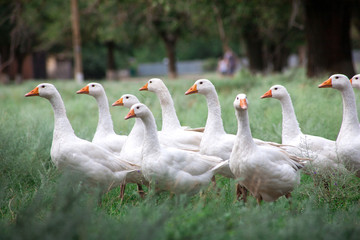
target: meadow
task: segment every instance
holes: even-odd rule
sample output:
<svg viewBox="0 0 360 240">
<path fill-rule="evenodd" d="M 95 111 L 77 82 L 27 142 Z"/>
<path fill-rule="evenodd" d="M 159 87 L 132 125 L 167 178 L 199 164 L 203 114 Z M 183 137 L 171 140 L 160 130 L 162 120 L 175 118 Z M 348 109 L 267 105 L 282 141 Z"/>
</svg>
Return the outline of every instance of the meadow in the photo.
<svg viewBox="0 0 360 240">
<path fill-rule="evenodd" d="M 250 239 L 357 239 L 360 234 L 360 180 L 351 174 L 344 176 L 332 176 L 330 187 L 326 189 L 323 184 L 314 184 L 313 177 L 301 173 L 301 184 L 293 190 L 291 203 L 284 197 L 273 203 L 263 203 L 259 206 L 254 198 L 249 197 L 247 204 L 237 201 L 235 195 L 235 181 L 217 176 L 219 192 L 211 186 L 193 197 L 181 196 L 172 197 L 167 193 L 158 194 L 148 191 L 144 200 L 137 195 L 135 186 L 127 185 L 125 199 L 120 202 L 118 187 L 103 195 L 100 203 L 97 190 L 84 187 L 76 177 L 57 171 L 50 159 L 50 151 L 53 127 L 53 112 L 48 100 L 37 97 L 26 98 L 23 96 L 41 82 L 27 81 L 20 85 L 0 85 L 0 239 L 7 239 Z M 307 79 L 302 69 L 295 69 L 278 75 L 251 75 L 246 71 L 239 72 L 234 78 L 222 78 L 213 74 L 205 75 L 216 87 L 222 107 L 222 114 L 225 130 L 236 135 L 237 125 L 232 102 L 238 93 L 246 93 L 249 101 L 249 116 L 253 137 L 268 141 L 281 142 L 281 105 L 276 99 L 259 99 L 274 84 L 284 85 L 290 93 L 301 129 L 305 133 L 321 136 L 335 140 L 342 121 L 342 105 L 340 93 L 332 89 L 318 89 L 318 85 L 328 78 Z M 79 95 L 75 92 L 84 86 L 71 81 L 49 81 L 54 84 L 62 95 L 67 111 L 67 115 L 78 137 L 91 140 L 96 129 L 98 114 L 96 100 L 90 96 Z M 185 91 L 198 79 L 181 77 L 177 80 L 164 79 L 172 95 L 179 118 L 183 126 L 204 127 L 207 116 L 207 105 L 204 97 L 199 95 L 184 96 Z M 109 82 L 101 81 L 106 91 L 110 105 L 126 93 L 134 94 L 153 111 L 159 130 L 161 126 L 161 110 L 155 94 L 148 92 L 138 92 L 148 79 L 138 79 L 131 81 Z M 119 107 L 110 107 L 116 133 L 128 135 L 133 124 L 133 119 L 123 120 L 129 109 Z M 355 96 L 360 99 L 359 91 Z"/>
</svg>

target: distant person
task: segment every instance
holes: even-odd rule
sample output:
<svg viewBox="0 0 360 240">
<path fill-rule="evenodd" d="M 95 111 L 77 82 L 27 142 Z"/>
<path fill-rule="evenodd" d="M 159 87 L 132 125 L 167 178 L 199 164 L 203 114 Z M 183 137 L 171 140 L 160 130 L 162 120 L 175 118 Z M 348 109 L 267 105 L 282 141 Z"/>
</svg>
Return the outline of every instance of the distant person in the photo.
<svg viewBox="0 0 360 240">
<path fill-rule="evenodd" d="M 236 58 L 234 53 L 233 53 L 231 49 L 227 49 L 224 55 L 224 59 L 226 60 L 227 64 L 227 74 L 231 76 L 233 76 L 235 72 L 236 68 Z"/>
<path fill-rule="evenodd" d="M 227 59 L 222 58 L 220 60 L 219 58 L 217 70 L 222 76 L 227 75 L 228 71 L 228 64 L 226 60 Z"/>
</svg>

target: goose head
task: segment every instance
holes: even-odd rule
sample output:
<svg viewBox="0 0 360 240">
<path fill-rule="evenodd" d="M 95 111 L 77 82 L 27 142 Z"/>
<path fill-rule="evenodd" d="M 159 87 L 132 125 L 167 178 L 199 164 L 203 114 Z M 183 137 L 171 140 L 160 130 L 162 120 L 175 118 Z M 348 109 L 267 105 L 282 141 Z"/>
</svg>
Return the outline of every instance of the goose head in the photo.
<svg viewBox="0 0 360 240">
<path fill-rule="evenodd" d="M 185 93 L 185 95 L 193 94 L 195 93 L 204 94 L 204 95 L 208 93 L 209 92 L 214 91 L 215 89 L 214 85 L 209 80 L 205 79 L 200 79 L 196 81 L 191 88 L 188 89 Z"/>
<path fill-rule="evenodd" d="M 141 103 L 136 103 L 138 104 L 135 104 L 131 107 L 129 112 L 128 113 L 125 118 L 125 120 L 136 117 L 138 118 L 142 118 L 148 115 L 150 111 L 146 105 Z"/>
<path fill-rule="evenodd" d="M 281 85 L 274 85 L 264 94 L 259 98 L 272 98 L 279 99 L 279 100 L 288 95 L 288 93 L 285 87 Z"/>
<path fill-rule="evenodd" d="M 158 78 L 153 78 L 149 80 L 144 86 L 139 89 L 139 91 L 144 91 L 157 92 L 163 88 L 164 88 L 164 84 L 162 80 Z"/>
<path fill-rule="evenodd" d="M 80 94 L 88 94 L 94 97 L 96 97 L 104 94 L 104 89 L 102 85 L 98 83 L 90 83 L 75 93 Z"/>
<path fill-rule="evenodd" d="M 135 104 L 140 102 L 137 98 L 137 97 L 131 94 L 124 94 L 123 96 L 111 105 L 114 106 L 123 106 L 129 108 L 130 108 Z"/>
<path fill-rule="evenodd" d="M 58 92 L 54 85 L 53 85 L 49 83 L 41 83 L 31 91 L 26 94 L 25 93 L 25 97 L 36 96 L 38 96 L 49 99 L 53 96 L 57 94 L 58 94 Z"/>
<path fill-rule="evenodd" d="M 351 86 L 350 79 L 349 81 L 348 77 L 342 74 L 335 74 L 331 76 L 330 77 L 330 78 L 318 86 L 320 88 L 333 88 L 339 90 L 341 90 L 347 87 Z"/>
<path fill-rule="evenodd" d="M 355 88 L 360 89 L 360 74 L 356 74 L 358 75 L 354 75 L 350 80 L 351 83 L 354 89 Z"/>
<path fill-rule="evenodd" d="M 238 94 L 235 99 L 233 104 L 235 109 L 239 111 L 242 111 L 247 110 L 248 106 L 248 102 L 246 94 Z"/>
</svg>

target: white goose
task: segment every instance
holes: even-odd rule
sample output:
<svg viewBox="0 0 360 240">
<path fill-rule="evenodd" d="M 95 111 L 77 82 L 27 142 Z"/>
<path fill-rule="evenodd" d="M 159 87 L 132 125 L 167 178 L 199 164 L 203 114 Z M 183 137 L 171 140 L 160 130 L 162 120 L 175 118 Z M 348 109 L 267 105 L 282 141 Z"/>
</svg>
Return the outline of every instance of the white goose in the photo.
<svg viewBox="0 0 360 240">
<path fill-rule="evenodd" d="M 356 74 L 358 75 L 354 75 L 350 80 L 351 83 L 354 88 L 359 89 L 360 89 L 360 74 Z"/>
<path fill-rule="evenodd" d="M 162 138 L 167 138 L 167 141 L 165 142 L 166 146 L 175 147 L 181 149 L 194 151 L 198 151 L 202 137 L 202 133 L 195 131 L 187 131 L 186 128 L 181 126 L 178 118 L 176 112 L 172 98 L 169 91 L 161 79 L 156 78 L 152 78 L 141 88 L 138 90 L 142 91 L 146 90 L 155 93 L 159 99 L 162 111 L 162 128 L 161 132 Z"/>
<path fill-rule="evenodd" d="M 135 123 L 132 129 L 127 138 L 125 143 L 122 148 L 120 155 L 120 158 L 128 161 L 137 165 L 141 166 L 143 154 L 142 154 L 144 134 L 145 131 L 143 123 L 140 119 L 136 118 Z M 130 109 L 133 104 L 140 103 L 136 96 L 129 94 L 124 94 L 122 97 L 112 104 L 112 106 L 123 106 Z M 142 181 L 137 183 L 138 192 L 141 197 L 144 198 L 145 194 L 141 184 L 150 184 L 143 178 Z M 124 195 L 126 185 L 122 185 L 121 192 Z"/>
<path fill-rule="evenodd" d="M 175 148 L 161 147 L 158 139 L 156 123 L 153 115 L 149 109 L 143 104 L 139 103 L 132 106 L 131 109 L 125 119 L 136 117 L 141 119 L 145 127 L 145 135 L 143 147 L 143 153 L 142 172 L 147 180 L 154 184 L 156 190 L 167 190 L 173 193 L 178 194 L 184 193 L 193 194 L 197 192 L 203 187 L 208 185 L 213 175 L 222 169 L 224 165 L 228 164 L 227 162 L 223 162 L 220 158 L 205 156 L 198 153 L 182 150 Z"/>
<path fill-rule="evenodd" d="M 340 159 L 350 171 L 356 171 L 356 176 L 360 178 L 360 128 L 359 123 L 354 92 L 352 88 L 351 84 L 349 80 L 345 75 L 341 74 L 333 74 L 330 78 L 319 85 L 319 88 L 333 88 L 338 90 L 341 92 L 343 104 L 343 117 L 341 127 L 338 136 L 336 140 L 336 149 Z"/>
<path fill-rule="evenodd" d="M 223 126 L 223 122 L 221 116 L 221 107 L 216 90 L 214 86 L 209 80 L 205 79 L 199 79 L 194 83 L 192 87 L 185 92 L 185 96 L 186 95 L 197 93 L 204 95 L 206 99 L 208 107 L 208 115 L 201 143 L 200 144 L 200 153 L 212 156 L 216 156 L 221 158 L 225 160 L 229 159 L 233 146 L 235 139 L 235 135 L 226 133 Z"/>
<path fill-rule="evenodd" d="M 359 89 L 360 91 L 360 74 L 356 74 L 358 75 L 354 75 L 350 80 L 351 83 L 353 88 Z"/>
<path fill-rule="evenodd" d="M 92 142 L 106 149 L 111 152 L 116 154 L 120 154 L 122 147 L 126 140 L 127 136 L 123 135 L 119 135 L 115 133 L 113 126 L 113 122 L 111 118 L 108 101 L 105 91 L 102 85 L 98 83 L 89 83 L 89 84 L 77 92 L 77 94 L 88 94 L 94 97 L 98 103 L 99 113 L 99 118 L 97 128 L 94 136 Z"/>
<path fill-rule="evenodd" d="M 120 154 L 121 158 L 141 166 L 142 160 L 142 148 L 144 136 L 144 130 L 145 132 L 144 126 L 141 119 L 136 118 L 133 128 L 129 134 Z M 129 94 L 124 94 L 122 97 L 112 104 L 112 106 L 123 106 L 130 109 L 133 105 L 140 102 L 136 96 Z"/>
<path fill-rule="evenodd" d="M 25 95 L 25 97 L 38 96 L 48 99 L 50 102 L 54 111 L 54 128 L 52 145 L 51 150 L 51 158 L 55 165 L 60 169 L 75 171 L 85 175 L 90 183 L 100 184 L 104 187 L 116 186 L 125 182 L 140 178 L 139 167 L 126 161 L 122 160 L 110 152 L 95 144 L 77 137 L 67 117 L 65 107 L 61 96 L 57 90 L 52 84 L 46 83 L 42 83 Z"/>
<path fill-rule="evenodd" d="M 261 98 L 274 98 L 280 101 L 282 109 L 282 144 L 292 145 L 297 147 L 301 150 L 300 154 L 313 160 L 311 163 L 319 170 L 327 170 L 344 169 L 344 166 L 339 161 L 337 155 L 335 142 L 321 137 L 303 134 L 299 126 L 290 96 L 285 87 L 281 85 L 273 85 L 266 93 L 261 96 Z"/>
<path fill-rule="evenodd" d="M 204 95 L 206 99 L 208 107 L 208 115 L 202 139 L 200 146 L 200 153 L 212 156 L 216 156 L 221 158 L 225 160 L 229 159 L 233 146 L 236 136 L 233 134 L 229 134 L 225 132 L 223 125 L 223 121 L 221 117 L 221 107 L 215 87 L 209 80 L 205 79 L 198 79 L 193 85 L 193 86 L 186 91 L 185 94 L 186 95 L 197 93 Z M 265 142 L 258 139 L 253 140 L 258 144 L 264 144 L 279 145 L 275 143 Z"/>
<path fill-rule="evenodd" d="M 131 158 L 142 159 L 142 145 L 144 137 L 144 133 L 145 131 L 143 123 L 140 118 L 135 118 L 135 123 L 126 141 L 120 154 L 121 159 L 129 160 L 129 162 Z M 133 105 L 140 102 L 136 96 L 130 94 L 126 94 L 122 96 L 122 97 L 112 104 L 112 106 L 122 106 L 126 107 L 130 109 Z M 171 141 L 172 136 L 165 134 L 161 131 L 158 131 L 158 135 L 160 144 L 164 147 L 165 146 L 169 146 Z M 135 163 L 141 165 L 141 160 Z"/>
<path fill-rule="evenodd" d="M 276 147 L 270 146 L 258 146 L 253 140 L 250 128 L 248 116 L 248 102 L 245 94 L 238 94 L 234 101 L 235 113 L 238 120 L 238 129 L 232 153 L 230 159 L 230 167 L 235 176 L 240 179 L 240 184 L 246 187 L 256 198 L 259 204 L 261 200 L 268 201 L 274 201 L 284 195 L 288 197 L 296 184 L 299 184 L 300 178 L 298 170 L 302 167 L 302 163 L 297 158 L 292 156 Z"/>
</svg>

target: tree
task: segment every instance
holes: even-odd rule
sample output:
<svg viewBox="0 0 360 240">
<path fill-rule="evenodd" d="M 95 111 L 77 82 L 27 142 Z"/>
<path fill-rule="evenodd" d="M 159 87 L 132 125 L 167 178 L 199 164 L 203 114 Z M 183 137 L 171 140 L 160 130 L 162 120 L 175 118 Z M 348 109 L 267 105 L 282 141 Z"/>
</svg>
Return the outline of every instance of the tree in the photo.
<svg viewBox="0 0 360 240">
<path fill-rule="evenodd" d="M 23 61 L 23 57 L 29 54 L 33 55 L 34 59 L 41 55 L 44 56 L 46 51 L 57 52 L 61 52 L 71 47 L 70 20 L 68 17 L 70 10 L 70 4 L 61 0 L 46 1 L 38 0 L 31 1 L 23 0 L 18 0 L 14 1 L 1 1 L 0 11 L 4 10 L 5 14 L 0 14 L 0 26 L 1 32 L 5 31 L 5 35 L 2 35 L 0 43 L 1 47 L 1 64 L 0 71 L 7 73 L 7 68 L 12 62 L 17 61 L 18 69 L 18 75 L 21 76 L 21 66 Z M 35 65 L 34 74 L 39 70 Z M 45 69 L 45 63 L 43 60 L 42 63 Z M 41 71 L 44 77 L 46 73 Z"/>
<path fill-rule="evenodd" d="M 234 25 L 238 25 L 239 30 L 237 32 L 241 37 L 244 43 L 246 55 L 249 61 L 249 68 L 252 73 L 262 72 L 266 70 L 265 55 L 265 39 L 264 34 L 261 28 L 261 12 L 257 5 L 259 3 L 252 1 L 243 1 L 234 8 L 236 13 L 233 23 Z"/>
<path fill-rule="evenodd" d="M 291 51 L 295 51 L 304 41 L 303 37 L 303 32 L 297 21 L 301 21 L 300 15 L 292 9 L 298 10 L 298 8 L 294 8 L 291 2 L 287 0 L 276 0 L 272 1 L 260 0 L 247 0 L 241 1 L 235 11 L 237 15 L 235 24 L 239 26 L 239 34 L 243 39 L 247 55 L 250 65 L 251 72 L 262 72 L 266 70 L 270 70 L 276 72 L 281 72 L 287 63 L 287 58 Z"/>
<path fill-rule="evenodd" d="M 219 35 L 222 45 L 223 52 L 228 51 L 226 50 L 230 49 L 229 42 L 229 40 L 227 36 L 224 24 L 224 17 L 226 21 L 226 17 L 223 16 L 227 16 L 226 11 L 227 10 L 232 8 L 228 5 L 228 2 L 213 0 L 215 1 L 211 1 L 211 6 L 215 17 Z M 226 6 L 224 9 L 224 5 Z"/>
<path fill-rule="evenodd" d="M 79 83 L 82 83 L 83 81 L 82 59 L 81 50 L 81 39 L 79 17 L 78 1 L 76 0 L 71 0 L 71 18 L 72 26 L 73 46 L 74 60 L 75 64 L 74 71 L 74 76 L 75 80 Z"/>
<path fill-rule="evenodd" d="M 302 30 L 297 27 L 295 29 L 293 22 L 299 18 L 299 14 L 293 14 L 292 9 L 292 4 L 287 0 L 276 0 L 272 1 L 260 0 L 245 0 L 241 1 L 229 0 L 222 1 L 216 0 L 202 0 L 216 6 L 213 16 L 217 18 L 218 27 L 222 22 L 223 27 L 219 29 L 220 37 L 223 42 L 223 46 L 229 46 L 230 43 L 235 46 L 244 45 L 245 53 L 249 61 L 249 68 L 254 73 L 268 70 L 275 71 L 281 71 L 286 66 L 289 53 L 295 49 L 302 41 Z"/>
<path fill-rule="evenodd" d="M 34 29 L 31 24 L 31 22 L 28 22 L 26 18 L 27 14 L 27 9 L 24 2 L 20 0 L 14 1 L 6 1 L 1 3 L 1 8 L 3 12 L 0 19 L 0 30 L 4 35 L 0 42 L 1 49 L 1 53 L 0 72 L 5 72 L 5 74 L 8 74 L 9 67 L 13 62 L 17 61 L 17 67 L 16 82 L 22 82 L 22 67 L 25 56 L 31 52 L 35 43 L 37 42 L 37 40 Z M 30 5 L 33 6 L 32 2 Z"/>
<path fill-rule="evenodd" d="M 106 70 L 106 78 L 109 80 L 113 80 L 117 78 L 116 69 L 117 67 L 115 53 L 119 45 L 127 44 L 129 41 L 127 34 L 124 29 L 125 22 L 128 20 L 128 14 L 134 9 L 130 6 L 128 1 L 123 1 L 119 2 L 115 0 L 110 0 L 104 1 L 96 0 L 81 12 L 84 18 L 88 19 L 87 24 L 84 24 L 84 30 L 86 35 L 89 36 L 88 42 L 95 42 L 104 45 L 107 53 Z"/>
<path fill-rule="evenodd" d="M 305 0 L 304 2 L 306 38 L 307 46 L 307 75 L 310 77 L 320 76 L 326 73 L 342 73 L 348 76 L 353 76 L 355 72 L 352 60 L 350 34 L 350 29 L 351 9 L 354 1 L 350 0 L 316 0 Z"/>
<path fill-rule="evenodd" d="M 1 77 L 0 82 L 5 83 L 8 79 L 8 74 L 9 66 L 14 60 L 15 50 L 15 46 L 13 40 L 11 39 L 15 36 L 11 36 L 14 26 L 11 16 L 13 11 L 13 7 L 10 1 L 5 1 L 0 3 L 0 36 L 2 36 L 0 39 L 0 73 L 3 73 Z"/>
<path fill-rule="evenodd" d="M 164 42 L 167 54 L 168 62 L 168 70 L 170 78 L 177 78 L 176 59 L 176 44 L 179 38 L 185 36 L 189 28 L 191 28 L 190 23 L 190 17 L 188 9 L 190 3 L 186 1 L 169 1 L 153 0 L 151 1 L 147 1 L 148 5 L 147 4 L 148 9 L 146 13 L 147 17 L 152 28 L 162 40 Z"/>
</svg>

